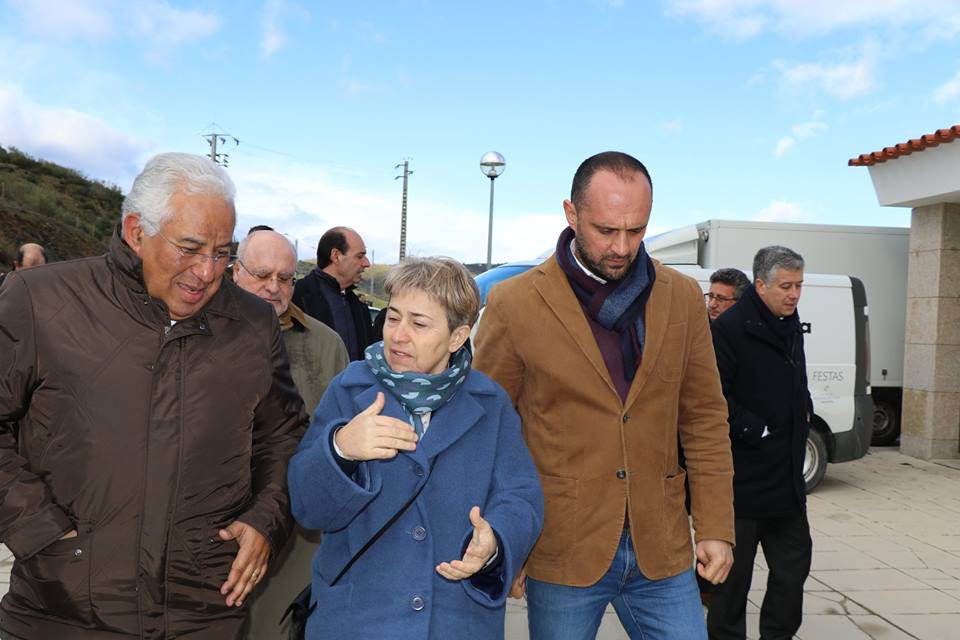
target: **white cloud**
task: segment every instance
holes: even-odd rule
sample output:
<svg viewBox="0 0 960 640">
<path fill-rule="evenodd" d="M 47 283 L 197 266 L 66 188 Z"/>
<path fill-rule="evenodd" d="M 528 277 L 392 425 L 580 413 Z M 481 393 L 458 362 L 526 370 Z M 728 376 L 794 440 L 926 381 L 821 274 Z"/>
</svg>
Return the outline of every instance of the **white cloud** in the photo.
<svg viewBox="0 0 960 640">
<path fill-rule="evenodd" d="M 791 135 L 785 136 L 779 139 L 775 147 L 774 152 L 775 157 L 781 157 L 795 147 L 798 141 L 805 140 L 813 137 L 829 129 L 828 125 L 822 121 L 823 112 L 818 109 L 813 115 L 811 120 L 795 124 L 791 128 Z"/>
<path fill-rule="evenodd" d="M 0 145 L 14 146 L 32 155 L 79 170 L 95 179 L 107 180 L 126 189 L 138 171 L 149 146 L 147 142 L 117 129 L 98 117 L 69 108 L 35 103 L 13 88 L 0 86 Z"/>
<path fill-rule="evenodd" d="M 960 70 L 950 79 L 935 89 L 933 99 L 938 104 L 944 104 L 956 100 L 960 94 Z"/>
<path fill-rule="evenodd" d="M 10 4 L 16 12 L 20 14 L 24 29 L 36 35 L 82 40 L 99 41 L 112 37 L 115 31 L 114 16 L 108 2 L 77 2 L 73 0 L 12 0 Z"/>
<path fill-rule="evenodd" d="M 813 216 L 799 204 L 791 202 L 778 200 L 773 200 L 769 205 L 758 213 L 750 218 L 756 221 L 781 222 L 810 222 Z"/>
<path fill-rule="evenodd" d="M 670 135 L 675 135 L 679 134 L 683 132 L 684 128 L 682 121 L 678 119 L 671 119 L 673 120 L 664 121 L 662 124 L 662 128 L 664 132 Z"/>
<path fill-rule="evenodd" d="M 262 35 L 260 43 L 261 58 L 265 60 L 269 59 L 288 43 L 288 35 L 284 25 L 293 19 L 301 22 L 309 20 L 310 16 L 309 12 L 301 6 L 282 0 L 266 0 L 261 15 L 261 21 Z"/>
<path fill-rule="evenodd" d="M 159 0 L 146 2 L 142 1 L 121 5 L 126 7 L 126 18 L 137 37 L 144 38 L 155 46 L 172 47 L 204 40 L 218 31 L 220 26 L 220 19 L 213 14 L 194 9 L 189 10 L 179 9 Z"/>
<path fill-rule="evenodd" d="M 875 88 L 875 72 L 876 62 L 874 56 L 865 52 L 856 61 L 830 64 L 814 63 L 789 64 L 782 61 L 776 61 L 773 66 L 781 73 L 781 83 L 786 89 L 799 90 L 812 87 L 820 90 L 829 95 L 843 99 L 849 99 L 865 95 Z"/>
<path fill-rule="evenodd" d="M 817 118 L 821 117 L 816 113 L 813 120 L 793 125 L 792 130 L 795 136 L 799 139 L 806 139 L 828 130 L 828 125 Z"/>
<path fill-rule="evenodd" d="M 960 28 L 960 0 L 709 0 L 664 0 L 665 11 L 675 15 L 692 17 L 705 24 L 708 29 L 732 38 L 747 38 L 771 31 L 803 37 L 821 35 L 848 28 L 867 27 L 884 27 L 890 29 L 917 27 L 928 37 L 943 37 L 945 32 L 955 34 Z"/>
<path fill-rule="evenodd" d="M 263 33 L 260 44 L 261 56 L 264 59 L 268 59 L 274 55 L 286 42 L 286 35 L 281 28 L 280 23 L 280 13 L 282 5 L 282 0 L 269 0 L 265 3 L 262 18 L 262 25 Z"/>
<path fill-rule="evenodd" d="M 246 168 L 235 162 L 229 171 L 237 184 L 238 236 L 255 224 L 268 224 L 298 241 L 300 258 L 312 257 L 321 234 L 334 225 L 346 224 L 358 230 L 378 263 L 396 263 L 399 249 L 400 205 L 400 185 L 364 190 L 343 186 L 341 172 L 325 166 L 279 160 L 261 163 L 257 168 Z M 408 207 L 407 248 L 410 255 L 448 255 L 467 262 L 485 261 L 488 213 L 484 202 L 475 209 L 466 210 L 419 193 L 411 194 Z M 534 213 L 523 215 L 495 213 L 493 260 L 499 262 L 531 258 L 552 247 L 565 223 L 560 209 L 553 214 Z"/>
<path fill-rule="evenodd" d="M 624 7 L 626 3 L 626 0 L 593 0 L 594 4 L 601 7 L 612 9 L 620 9 Z"/>
<path fill-rule="evenodd" d="M 141 44 L 150 58 L 162 58 L 169 55 L 169 50 L 178 46 L 203 40 L 218 32 L 221 20 L 214 14 L 197 9 L 181 9 L 164 0 L 142 0 L 135 2 L 120 0 L 90 0 L 83 2 L 72 0 L 13 0 L 12 6 L 19 15 L 24 29 L 34 35 L 58 40 L 77 40 L 101 42 L 121 37 L 129 38 Z"/>
<path fill-rule="evenodd" d="M 775 157 L 781 157 L 795 146 L 796 140 L 789 136 L 787 136 L 782 138 L 777 142 L 774 153 Z"/>
</svg>

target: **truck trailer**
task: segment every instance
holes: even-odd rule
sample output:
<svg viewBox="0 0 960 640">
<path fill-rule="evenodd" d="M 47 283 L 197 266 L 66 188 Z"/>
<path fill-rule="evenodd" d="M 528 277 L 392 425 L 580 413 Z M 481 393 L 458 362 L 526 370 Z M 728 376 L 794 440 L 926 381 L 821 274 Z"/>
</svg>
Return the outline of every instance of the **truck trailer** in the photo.
<svg viewBox="0 0 960 640">
<path fill-rule="evenodd" d="M 870 353 L 869 381 L 874 405 L 872 445 L 891 445 L 899 438 L 902 397 L 907 275 L 910 228 L 809 224 L 751 221 L 708 220 L 647 238 L 645 242 L 648 254 L 666 264 L 696 266 L 712 270 L 733 266 L 749 274 L 756 251 L 764 246 L 779 245 L 788 247 L 804 256 L 807 271 L 814 273 L 843 274 L 855 277 L 863 283 L 868 301 Z"/>
</svg>

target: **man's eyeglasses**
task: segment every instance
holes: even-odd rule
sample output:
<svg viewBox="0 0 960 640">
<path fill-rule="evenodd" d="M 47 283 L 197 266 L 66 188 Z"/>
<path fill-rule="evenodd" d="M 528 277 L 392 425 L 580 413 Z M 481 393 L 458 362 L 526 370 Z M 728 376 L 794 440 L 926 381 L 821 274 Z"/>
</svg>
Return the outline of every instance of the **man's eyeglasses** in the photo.
<svg viewBox="0 0 960 640">
<path fill-rule="evenodd" d="M 736 301 L 736 298 L 728 297 L 708 292 L 703 294 L 704 298 L 707 303 L 714 301 L 719 303 L 734 302 Z"/>
<path fill-rule="evenodd" d="M 211 260 L 215 267 L 226 267 L 233 256 L 227 251 L 220 251 L 213 255 L 207 254 L 198 250 L 186 248 L 179 245 L 168 239 L 162 234 L 158 232 L 157 234 L 175 249 L 178 254 L 178 258 L 180 262 L 194 263 L 199 262 L 203 264 Z"/>
<path fill-rule="evenodd" d="M 275 277 L 278 283 L 285 286 L 292 286 L 295 282 L 295 273 L 289 272 L 279 272 L 275 274 L 268 271 L 254 271 L 248 268 L 239 258 L 237 262 L 245 271 L 259 281 L 264 283 L 268 282 Z"/>
</svg>

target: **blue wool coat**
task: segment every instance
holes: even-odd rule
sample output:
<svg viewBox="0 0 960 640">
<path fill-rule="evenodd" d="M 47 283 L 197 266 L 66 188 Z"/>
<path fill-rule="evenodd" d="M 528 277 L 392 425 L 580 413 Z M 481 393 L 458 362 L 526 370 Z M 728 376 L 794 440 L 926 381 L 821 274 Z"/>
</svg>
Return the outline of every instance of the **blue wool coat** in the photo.
<svg viewBox="0 0 960 640">
<path fill-rule="evenodd" d="M 308 622 L 306 639 L 365 638 L 470 640 L 503 638 L 506 592 L 539 535 L 543 519 L 543 495 L 533 462 L 521 435 L 520 420 L 504 391 L 485 375 L 472 370 L 452 401 L 432 414 L 428 431 L 414 452 L 398 454 L 394 459 L 362 462 L 351 478 L 337 464 L 330 446 L 331 433 L 373 403 L 379 390 L 384 392 L 386 403 L 381 414 L 408 420 L 400 404 L 374 377 L 365 362 L 354 362 L 331 382 L 313 417 L 312 424 L 289 466 L 289 485 L 293 515 L 302 526 L 323 531 L 323 540 L 313 562 L 312 599 L 317 605 Z M 459 581 L 447 580 L 434 571 L 439 563 L 461 558 L 473 534 L 468 511 L 476 505 L 498 535 L 503 562 L 497 573 Z M 406 504 L 424 482 L 424 489 L 406 511 L 362 555 L 335 586 L 328 585 L 361 547 Z"/>
</svg>

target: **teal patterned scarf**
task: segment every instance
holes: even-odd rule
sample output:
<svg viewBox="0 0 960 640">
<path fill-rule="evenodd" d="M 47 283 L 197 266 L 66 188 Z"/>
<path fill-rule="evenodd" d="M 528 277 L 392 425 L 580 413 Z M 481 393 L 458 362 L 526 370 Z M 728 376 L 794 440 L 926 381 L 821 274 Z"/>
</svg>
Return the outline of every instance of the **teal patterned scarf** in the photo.
<svg viewBox="0 0 960 640">
<path fill-rule="evenodd" d="M 448 368 L 437 374 L 431 374 L 415 372 L 394 372 L 389 366 L 385 358 L 383 342 L 376 342 L 365 349 L 365 359 L 373 374 L 382 385 L 399 401 L 411 418 L 412 423 L 418 436 L 423 436 L 422 414 L 431 413 L 449 402 L 463 383 L 471 367 L 472 355 L 467 347 L 461 347 L 458 351 L 451 355 Z"/>
</svg>

